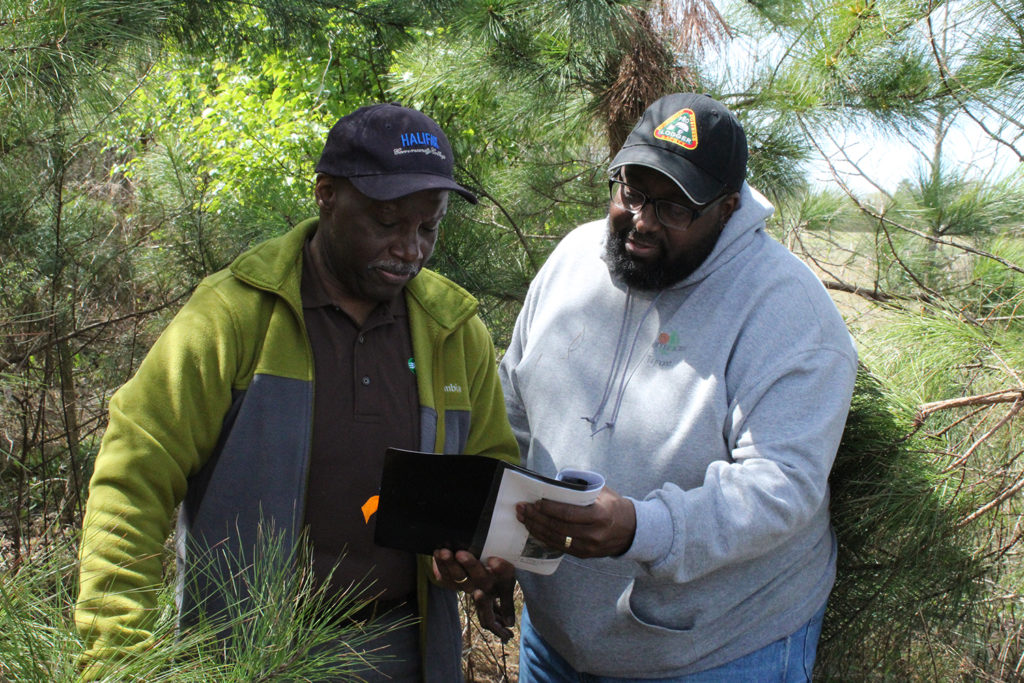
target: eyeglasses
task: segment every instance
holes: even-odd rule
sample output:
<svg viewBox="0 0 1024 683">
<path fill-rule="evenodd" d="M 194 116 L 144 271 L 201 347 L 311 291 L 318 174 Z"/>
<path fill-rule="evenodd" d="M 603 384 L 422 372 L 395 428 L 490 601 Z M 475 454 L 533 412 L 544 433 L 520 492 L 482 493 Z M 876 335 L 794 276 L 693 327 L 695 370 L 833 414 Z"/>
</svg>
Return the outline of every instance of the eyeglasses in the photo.
<svg viewBox="0 0 1024 683">
<path fill-rule="evenodd" d="M 648 203 L 653 204 L 658 221 L 663 227 L 674 230 L 685 230 L 695 221 L 723 200 L 729 193 L 722 195 L 702 207 L 695 209 L 678 203 L 663 199 L 651 199 L 644 193 L 616 178 L 611 178 L 609 182 L 611 201 L 613 205 L 632 214 L 640 213 Z"/>
</svg>

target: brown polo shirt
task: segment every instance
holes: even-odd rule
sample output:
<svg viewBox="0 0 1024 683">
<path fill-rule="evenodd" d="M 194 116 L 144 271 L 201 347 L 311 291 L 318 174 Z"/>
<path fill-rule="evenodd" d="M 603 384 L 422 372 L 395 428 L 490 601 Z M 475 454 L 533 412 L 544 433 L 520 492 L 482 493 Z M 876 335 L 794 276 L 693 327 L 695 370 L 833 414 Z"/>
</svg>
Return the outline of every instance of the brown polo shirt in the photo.
<svg viewBox="0 0 1024 683">
<path fill-rule="evenodd" d="M 403 294 L 376 307 L 361 327 L 331 301 L 315 271 L 308 240 L 303 253 L 301 292 L 304 318 L 314 357 L 314 406 L 312 444 L 305 511 L 305 520 L 314 554 L 314 572 L 322 581 L 333 567 L 332 587 L 339 592 L 355 582 L 375 581 L 370 591 L 386 601 L 414 596 L 416 573 L 414 554 L 375 546 L 373 539 L 375 516 L 365 517 L 362 506 L 378 493 L 383 456 L 387 446 L 415 449 L 419 446 L 419 405 L 407 311 Z"/>
</svg>

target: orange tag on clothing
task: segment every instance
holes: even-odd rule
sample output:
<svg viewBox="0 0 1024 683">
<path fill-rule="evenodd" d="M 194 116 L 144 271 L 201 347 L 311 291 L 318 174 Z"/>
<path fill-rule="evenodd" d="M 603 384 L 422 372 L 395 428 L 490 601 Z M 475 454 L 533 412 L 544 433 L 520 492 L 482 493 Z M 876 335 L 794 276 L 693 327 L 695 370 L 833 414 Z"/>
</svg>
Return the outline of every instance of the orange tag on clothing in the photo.
<svg viewBox="0 0 1024 683">
<path fill-rule="evenodd" d="M 373 514 L 377 511 L 379 503 L 379 495 L 374 495 L 367 500 L 361 507 L 365 522 L 368 523 Z"/>
</svg>

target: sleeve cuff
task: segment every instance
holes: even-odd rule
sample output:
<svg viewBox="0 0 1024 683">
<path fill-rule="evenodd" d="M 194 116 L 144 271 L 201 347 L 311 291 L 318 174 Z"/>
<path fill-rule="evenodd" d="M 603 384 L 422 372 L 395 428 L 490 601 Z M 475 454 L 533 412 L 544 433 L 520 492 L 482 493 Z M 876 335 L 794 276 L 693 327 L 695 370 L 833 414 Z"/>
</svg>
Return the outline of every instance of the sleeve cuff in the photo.
<svg viewBox="0 0 1024 683">
<path fill-rule="evenodd" d="M 622 557 L 636 562 L 653 563 L 667 556 L 671 548 L 673 536 L 673 526 L 668 507 L 656 497 L 642 501 L 630 498 L 634 506 L 636 517 L 636 528 L 632 545 Z"/>
</svg>

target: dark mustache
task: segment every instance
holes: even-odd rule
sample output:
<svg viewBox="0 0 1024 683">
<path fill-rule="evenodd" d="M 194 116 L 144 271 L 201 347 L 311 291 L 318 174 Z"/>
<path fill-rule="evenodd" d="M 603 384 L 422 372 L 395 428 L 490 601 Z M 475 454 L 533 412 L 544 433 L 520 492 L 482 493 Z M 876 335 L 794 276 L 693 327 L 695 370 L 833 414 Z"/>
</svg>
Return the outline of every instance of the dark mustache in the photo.
<svg viewBox="0 0 1024 683">
<path fill-rule="evenodd" d="M 657 240 L 651 237 L 643 235 L 633 228 L 622 239 L 623 243 L 628 240 L 646 246 L 653 246 L 657 244 Z"/>
</svg>

